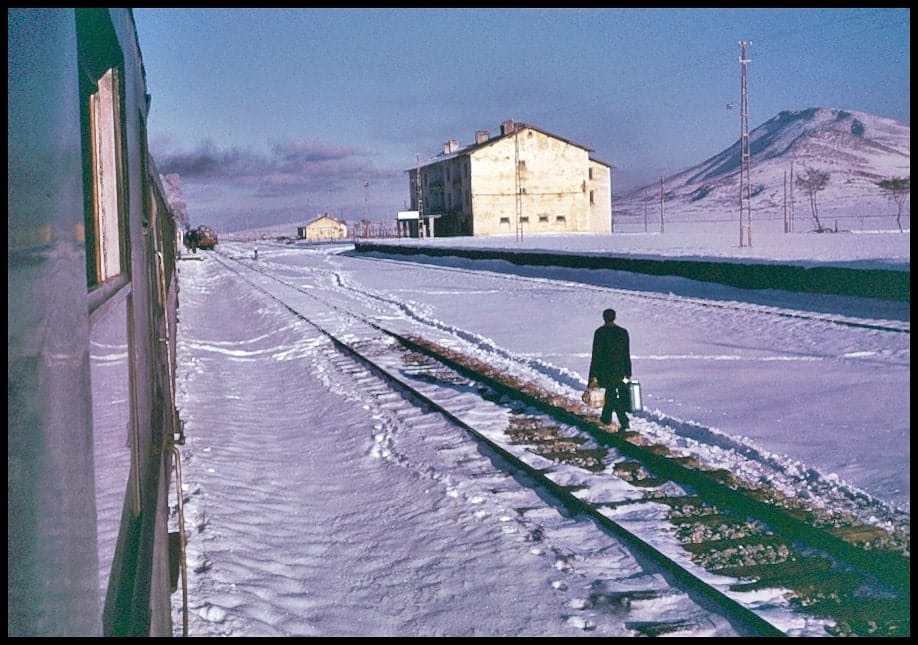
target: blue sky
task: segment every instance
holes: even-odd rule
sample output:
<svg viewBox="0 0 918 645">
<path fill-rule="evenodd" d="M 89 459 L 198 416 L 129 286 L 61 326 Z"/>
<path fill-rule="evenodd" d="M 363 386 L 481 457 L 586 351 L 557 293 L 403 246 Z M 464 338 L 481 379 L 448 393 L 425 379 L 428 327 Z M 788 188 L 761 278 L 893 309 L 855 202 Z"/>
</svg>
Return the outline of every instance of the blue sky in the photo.
<svg viewBox="0 0 918 645">
<path fill-rule="evenodd" d="M 696 165 L 733 144 L 740 137 L 741 41 L 747 41 L 749 130 L 785 110 L 825 107 L 862 111 L 910 123 L 910 9 L 824 9 L 133 9 L 152 100 L 149 122 L 151 149 L 162 174 L 180 174 L 184 199 L 192 224 L 205 223 L 226 230 L 284 223 L 303 223 L 324 212 L 348 221 L 393 219 L 409 198 L 407 170 L 439 153 L 449 138 L 469 145 L 478 129 L 498 133 L 501 121 L 515 118 L 592 149 L 595 157 L 614 166 L 613 191 L 618 194 Z"/>
</svg>

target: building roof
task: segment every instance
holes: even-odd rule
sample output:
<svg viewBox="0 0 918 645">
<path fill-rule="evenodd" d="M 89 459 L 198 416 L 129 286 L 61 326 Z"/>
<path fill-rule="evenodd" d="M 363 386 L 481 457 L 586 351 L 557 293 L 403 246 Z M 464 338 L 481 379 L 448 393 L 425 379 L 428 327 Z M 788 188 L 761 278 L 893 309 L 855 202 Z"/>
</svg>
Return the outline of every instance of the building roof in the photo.
<svg viewBox="0 0 918 645">
<path fill-rule="evenodd" d="M 525 129 L 530 129 L 573 146 L 581 148 L 591 154 L 594 150 L 540 128 L 521 122 L 515 122 L 515 129 L 511 132 L 490 137 L 484 142 L 471 144 L 461 148 L 451 153 L 442 153 L 431 159 L 420 164 L 420 167 L 424 167 L 438 164 L 446 160 L 460 157 L 468 155 L 475 151 L 496 143 L 501 140 L 508 138 Z M 589 157 L 591 161 L 610 167 L 613 165 L 595 158 L 590 154 Z M 410 172 L 418 168 L 410 168 L 404 172 Z"/>
<path fill-rule="evenodd" d="M 326 219 L 330 220 L 334 223 L 344 225 L 345 223 L 335 218 L 327 213 L 318 215 L 304 225 L 302 226 L 307 226 L 313 224 L 322 220 L 322 219 Z"/>
</svg>

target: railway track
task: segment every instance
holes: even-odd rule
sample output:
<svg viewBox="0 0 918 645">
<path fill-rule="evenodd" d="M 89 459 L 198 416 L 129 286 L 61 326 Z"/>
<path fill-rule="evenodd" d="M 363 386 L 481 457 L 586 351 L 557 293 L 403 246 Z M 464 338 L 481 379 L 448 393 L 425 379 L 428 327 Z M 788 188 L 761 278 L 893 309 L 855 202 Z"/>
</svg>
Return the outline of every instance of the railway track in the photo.
<svg viewBox="0 0 918 645">
<path fill-rule="evenodd" d="M 714 470 L 647 440 L 638 432 L 608 433 L 598 426 L 598 416 L 579 402 L 559 397 L 460 350 L 387 329 L 375 319 L 343 309 L 308 290 L 281 280 L 251 264 L 217 253 L 218 260 L 254 288 L 263 292 L 326 335 L 341 354 L 352 358 L 419 404 L 440 412 L 496 454 L 515 473 L 520 473 L 569 512 L 586 516 L 633 549 L 652 559 L 685 589 L 712 605 L 743 633 L 772 636 L 789 634 L 800 624 L 821 625 L 828 636 L 905 636 L 910 634 L 910 565 L 907 542 L 893 540 L 885 530 L 858 522 L 841 513 L 811 508 L 774 490 L 742 483 L 729 472 Z M 667 625 L 658 632 L 678 631 L 679 625 Z"/>
</svg>

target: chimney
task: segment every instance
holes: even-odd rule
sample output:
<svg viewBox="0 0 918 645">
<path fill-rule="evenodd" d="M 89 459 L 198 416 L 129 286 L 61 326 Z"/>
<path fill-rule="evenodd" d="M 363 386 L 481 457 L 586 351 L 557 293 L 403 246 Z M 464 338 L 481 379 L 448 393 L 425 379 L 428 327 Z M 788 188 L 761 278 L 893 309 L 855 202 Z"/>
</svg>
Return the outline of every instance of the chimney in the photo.
<svg viewBox="0 0 918 645">
<path fill-rule="evenodd" d="M 450 154 L 456 152 L 459 148 L 459 140 L 452 139 L 447 142 L 443 144 L 443 155 Z"/>
<path fill-rule="evenodd" d="M 477 130 L 475 136 L 475 143 L 480 144 L 484 143 L 488 141 L 490 137 L 489 131 L 485 130 Z"/>
<path fill-rule="evenodd" d="M 512 134 L 516 131 L 517 123 L 512 120 L 508 120 L 501 123 L 501 134 L 504 135 Z"/>
</svg>

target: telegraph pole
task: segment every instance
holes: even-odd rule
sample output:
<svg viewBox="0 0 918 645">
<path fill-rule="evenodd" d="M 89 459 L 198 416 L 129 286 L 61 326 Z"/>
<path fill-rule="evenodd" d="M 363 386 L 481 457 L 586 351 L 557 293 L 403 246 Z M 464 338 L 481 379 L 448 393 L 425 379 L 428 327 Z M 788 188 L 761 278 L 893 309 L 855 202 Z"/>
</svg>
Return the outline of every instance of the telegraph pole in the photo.
<svg viewBox="0 0 918 645">
<path fill-rule="evenodd" d="M 740 247 L 744 247 L 744 229 L 745 231 L 745 240 L 748 246 L 752 247 L 751 232 L 751 179 L 750 175 L 751 157 L 748 129 L 748 103 L 747 80 L 747 65 L 750 61 L 746 55 L 746 49 L 752 42 L 740 41 L 741 55 L 739 59 L 741 66 L 741 160 L 740 205 Z"/>
<path fill-rule="evenodd" d="M 514 130 L 515 162 L 515 198 L 516 220 L 517 241 L 521 241 L 523 236 L 522 227 L 522 208 L 521 187 L 519 165 L 520 165 L 519 158 L 518 125 L 515 120 L 513 124 Z"/>
<path fill-rule="evenodd" d="M 660 181 L 660 232 L 663 233 L 664 231 L 664 178 L 665 177 L 661 176 Z"/>
<path fill-rule="evenodd" d="M 788 233 L 789 231 L 788 206 L 787 185 L 787 171 L 785 171 L 784 175 L 784 233 Z"/>
<path fill-rule="evenodd" d="M 369 220 L 368 213 L 368 190 L 369 184 L 366 180 L 364 185 L 365 191 L 365 219 Z"/>
<path fill-rule="evenodd" d="M 419 238 L 423 237 L 422 232 L 422 195 L 420 169 L 420 156 L 417 152 L 416 157 L 417 168 L 416 169 L 416 194 L 418 218 L 418 236 Z"/>
<path fill-rule="evenodd" d="M 616 168 L 610 164 L 610 233 L 614 233 L 614 226 L 615 222 L 614 211 L 613 184 L 613 173 Z"/>
</svg>

